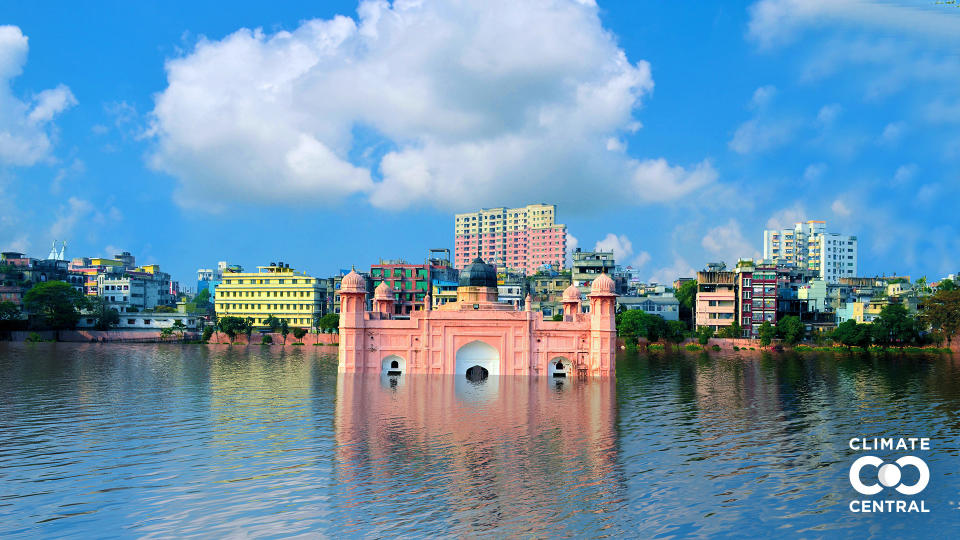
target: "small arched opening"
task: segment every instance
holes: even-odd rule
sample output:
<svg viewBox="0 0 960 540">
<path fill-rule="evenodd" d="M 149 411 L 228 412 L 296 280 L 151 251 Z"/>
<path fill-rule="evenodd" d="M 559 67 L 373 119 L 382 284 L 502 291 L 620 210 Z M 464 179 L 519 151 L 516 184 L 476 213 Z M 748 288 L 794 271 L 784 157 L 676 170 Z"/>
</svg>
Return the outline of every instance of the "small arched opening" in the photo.
<svg viewBox="0 0 960 540">
<path fill-rule="evenodd" d="M 388 376 L 401 376 L 405 370 L 405 362 L 403 358 L 397 355 L 390 355 L 382 360 L 382 372 Z"/>
<path fill-rule="evenodd" d="M 457 350 L 455 360 L 455 373 L 459 376 L 467 375 L 470 380 L 476 380 L 470 377 L 471 373 L 480 380 L 484 380 L 490 377 L 498 376 L 500 372 L 500 354 L 493 346 L 479 340 L 468 343 Z"/>
<path fill-rule="evenodd" d="M 489 371 L 485 368 L 478 365 L 474 365 L 466 370 L 466 377 L 469 381 L 474 382 L 479 382 L 483 381 L 487 379 L 489 375 Z"/>
<path fill-rule="evenodd" d="M 548 375 L 553 378 L 564 378 L 568 377 L 572 366 L 570 360 L 564 357 L 556 357 L 549 362 L 548 369 Z"/>
</svg>

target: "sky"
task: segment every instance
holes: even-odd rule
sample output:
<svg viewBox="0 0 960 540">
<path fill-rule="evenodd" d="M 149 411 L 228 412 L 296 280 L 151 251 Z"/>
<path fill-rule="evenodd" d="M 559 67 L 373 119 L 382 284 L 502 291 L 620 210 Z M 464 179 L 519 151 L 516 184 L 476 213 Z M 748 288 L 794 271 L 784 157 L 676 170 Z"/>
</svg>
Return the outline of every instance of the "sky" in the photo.
<svg viewBox="0 0 960 540">
<path fill-rule="evenodd" d="M 396 257 L 421 262 L 430 248 L 453 248 L 453 214 L 485 207 L 556 203 L 572 247 L 614 249 L 618 263 L 633 265 L 647 281 L 668 282 L 715 262 L 762 256 L 762 230 L 809 219 L 826 220 L 830 231 L 859 236 L 859 274 L 942 277 L 960 269 L 960 9 L 927 1 L 781 0 L 712 3 L 596 0 L 347 2 L 7 2 L 0 6 L 0 248 L 45 258 L 54 239 L 68 241 L 67 256 L 108 256 L 127 249 L 142 263 L 156 263 L 189 287 L 197 269 L 224 260 L 250 268 L 280 260 L 318 277 Z"/>
</svg>

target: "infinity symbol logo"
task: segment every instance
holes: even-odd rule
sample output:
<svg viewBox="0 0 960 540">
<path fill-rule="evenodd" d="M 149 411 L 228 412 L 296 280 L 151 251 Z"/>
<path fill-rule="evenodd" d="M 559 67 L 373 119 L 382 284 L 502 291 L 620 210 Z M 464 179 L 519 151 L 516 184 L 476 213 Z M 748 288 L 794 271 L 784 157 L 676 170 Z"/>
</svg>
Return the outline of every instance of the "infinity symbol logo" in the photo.
<svg viewBox="0 0 960 540">
<path fill-rule="evenodd" d="M 906 495 L 914 495 L 924 490 L 930 479 L 929 469 L 923 460 L 914 456 L 904 456 L 892 463 L 884 464 L 883 460 L 874 456 L 864 456 L 857 459 L 850 468 L 849 476 L 851 484 L 855 490 L 864 495 L 874 495 L 880 492 L 886 487 L 894 487 L 900 493 Z M 920 474 L 918 481 L 912 485 L 900 484 L 902 474 L 901 467 L 911 466 L 917 469 Z M 878 467 L 877 473 L 878 483 L 867 485 L 860 481 L 860 470 L 866 466 Z"/>
</svg>

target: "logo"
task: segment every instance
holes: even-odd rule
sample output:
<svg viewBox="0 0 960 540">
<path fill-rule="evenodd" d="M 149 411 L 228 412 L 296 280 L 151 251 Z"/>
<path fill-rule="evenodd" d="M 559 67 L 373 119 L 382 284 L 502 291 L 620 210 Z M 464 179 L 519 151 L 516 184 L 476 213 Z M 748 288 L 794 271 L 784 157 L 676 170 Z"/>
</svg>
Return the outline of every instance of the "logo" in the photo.
<svg viewBox="0 0 960 540">
<path fill-rule="evenodd" d="M 853 489 L 862 495 L 871 496 L 880 494 L 886 490 L 888 494 L 896 496 L 897 493 L 910 497 L 920 494 L 927 486 L 930 480 L 930 471 L 925 461 L 914 455 L 905 455 L 891 461 L 872 455 L 863 455 L 853 462 L 849 471 L 849 480 Z M 863 452 L 872 451 L 906 451 L 929 450 L 929 438 L 854 438 L 849 441 L 850 450 Z M 924 500 L 894 499 L 889 500 L 857 499 L 850 502 L 849 507 L 852 512 L 864 513 L 879 512 L 929 512 Z M 914 469 L 917 474 L 916 480 L 911 483 L 904 482 L 904 471 Z"/>
<path fill-rule="evenodd" d="M 900 493 L 906 495 L 916 495 L 925 489 L 929 481 L 930 476 L 928 467 L 922 459 L 914 456 L 905 456 L 898 459 L 893 463 L 886 463 L 880 458 L 868 455 L 859 458 L 851 465 L 849 476 L 851 484 L 855 490 L 864 495 L 875 495 L 879 493 L 885 488 L 893 488 Z M 911 485 L 901 484 L 902 473 L 901 468 L 911 466 L 916 468 L 920 474 L 918 481 Z M 870 484 L 864 484 L 860 478 L 860 471 L 866 466 L 877 467 L 878 483 Z"/>
</svg>

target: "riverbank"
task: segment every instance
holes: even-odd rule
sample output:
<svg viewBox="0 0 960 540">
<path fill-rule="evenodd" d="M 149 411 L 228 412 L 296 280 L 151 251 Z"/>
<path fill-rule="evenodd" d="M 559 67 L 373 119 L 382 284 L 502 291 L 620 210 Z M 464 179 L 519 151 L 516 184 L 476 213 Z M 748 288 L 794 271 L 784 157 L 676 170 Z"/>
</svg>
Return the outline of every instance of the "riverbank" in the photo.
<svg viewBox="0 0 960 540">
<path fill-rule="evenodd" d="M 954 339 L 950 347 L 940 347 L 930 346 L 918 347 L 914 346 L 904 347 L 888 347 L 850 348 L 842 346 L 822 346 L 809 343 L 802 343 L 795 346 L 786 345 L 776 341 L 766 347 L 762 346 L 758 340 L 748 339 L 711 338 L 706 345 L 702 345 L 695 339 L 687 339 L 678 344 L 660 342 L 650 343 L 643 339 L 638 340 L 637 350 L 658 351 L 668 349 L 678 349 L 692 352 L 699 351 L 722 352 L 759 351 L 781 352 L 792 351 L 801 353 L 806 352 L 837 352 L 842 353 L 853 352 L 898 353 L 946 354 L 960 353 L 960 337 Z M 617 344 L 620 351 L 628 348 L 623 339 L 619 338 Z"/>
<path fill-rule="evenodd" d="M 47 329 L 47 331 L 12 331 L 2 338 L 14 342 L 37 341 L 55 341 L 73 343 L 174 343 L 181 342 L 201 344 L 201 332 L 185 332 L 182 338 L 178 335 L 163 335 L 160 331 L 144 330 L 110 330 L 106 331 L 88 330 L 62 330 L 58 332 Z M 212 334 L 207 344 L 222 345 L 261 345 L 264 336 L 269 336 L 275 346 L 284 343 L 283 337 L 280 333 L 254 334 L 248 339 L 246 335 L 237 336 L 231 341 L 227 335 L 221 332 Z M 308 334 L 302 340 L 303 346 L 324 345 L 338 345 L 338 334 Z M 290 333 L 286 340 L 286 345 L 293 345 L 297 340 Z"/>
</svg>

